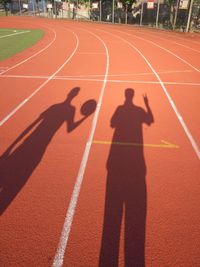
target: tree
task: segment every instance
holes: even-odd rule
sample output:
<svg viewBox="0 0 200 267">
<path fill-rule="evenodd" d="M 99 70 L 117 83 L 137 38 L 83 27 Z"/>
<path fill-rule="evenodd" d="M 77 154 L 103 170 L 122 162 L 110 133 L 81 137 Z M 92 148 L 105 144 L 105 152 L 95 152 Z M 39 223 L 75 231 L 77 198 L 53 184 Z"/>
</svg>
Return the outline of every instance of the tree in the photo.
<svg viewBox="0 0 200 267">
<path fill-rule="evenodd" d="M 11 0 L 0 0 L 0 4 L 3 5 L 4 9 L 6 13 L 6 17 L 8 14 L 8 10 L 9 10 L 8 6 L 11 2 Z"/>
</svg>

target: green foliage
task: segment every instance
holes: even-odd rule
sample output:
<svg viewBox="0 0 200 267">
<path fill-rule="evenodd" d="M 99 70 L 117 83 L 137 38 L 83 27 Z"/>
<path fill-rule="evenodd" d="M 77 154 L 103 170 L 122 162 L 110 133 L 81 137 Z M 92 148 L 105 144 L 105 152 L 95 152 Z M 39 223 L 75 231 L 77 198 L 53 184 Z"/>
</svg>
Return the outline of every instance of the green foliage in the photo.
<svg viewBox="0 0 200 267">
<path fill-rule="evenodd" d="M 122 0 L 123 5 L 127 5 L 130 6 L 136 1 L 134 0 Z"/>
<path fill-rule="evenodd" d="M 4 7 L 7 3 L 11 3 L 11 0 L 0 0 L 0 4 L 4 5 Z"/>
<path fill-rule="evenodd" d="M 12 1 L 10 0 L 0 0 L 0 4 L 3 6 L 7 16 L 7 11 L 8 11 L 7 7 L 7 3 L 10 3 Z"/>
</svg>

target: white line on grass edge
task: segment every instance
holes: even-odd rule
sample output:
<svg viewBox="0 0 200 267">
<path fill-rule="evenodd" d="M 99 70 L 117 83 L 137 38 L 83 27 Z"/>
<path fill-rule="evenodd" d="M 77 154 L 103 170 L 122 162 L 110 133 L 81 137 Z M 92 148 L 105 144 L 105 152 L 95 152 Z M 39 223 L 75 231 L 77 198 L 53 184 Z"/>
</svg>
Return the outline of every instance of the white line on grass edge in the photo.
<svg viewBox="0 0 200 267">
<path fill-rule="evenodd" d="M 101 106 L 104 94 L 107 81 L 109 66 L 109 53 L 106 45 L 102 39 L 100 37 L 89 31 L 87 31 L 96 37 L 103 45 L 106 51 L 106 70 L 104 78 L 103 83 L 98 102 L 96 110 L 94 115 L 90 132 L 89 136 L 84 152 L 77 177 L 76 180 L 72 194 L 69 206 L 66 215 L 58 247 L 54 260 L 52 267 L 59 267 L 63 265 L 64 256 L 69 236 L 72 223 L 80 191 L 83 179 L 84 174 L 86 167 L 90 151 L 93 140 L 94 135 Z"/>
<path fill-rule="evenodd" d="M 21 31 L 23 32 L 18 32 L 6 35 L 0 36 L 0 39 L 8 37 L 15 35 L 24 34 L 24 33 L 28 33 L 31 31 Z"/>
</svg>

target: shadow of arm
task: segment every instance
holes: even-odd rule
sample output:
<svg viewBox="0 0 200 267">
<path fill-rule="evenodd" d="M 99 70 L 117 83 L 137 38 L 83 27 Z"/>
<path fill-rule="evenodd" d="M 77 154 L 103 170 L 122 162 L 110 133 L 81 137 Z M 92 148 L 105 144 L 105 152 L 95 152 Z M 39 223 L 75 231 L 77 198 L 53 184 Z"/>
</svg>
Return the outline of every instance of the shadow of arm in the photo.
<svg viewBox="0 0 200 267">
<path fill-rule="evenodd" d="M 79 126 L 87 117 L 83 117 L 83 118 L 76 122 L 75 122 L 71 120 L 67 122 L 67 132 L 70 133 L 71 132 Z"/>
<path fill-rule="evenodd" d="M 111 119 L 110 124 L 111 128 L 116 128 L 118 124 L 119 119 L 120 107 L 118 107 L 114 113 Z"/>
<path fill-rule="evenodd" d="M 146 107 L 146 112 L 145 123 L 148 125 L 152 125 L 150 124 L 154 123 L 154 119 L 152 111 L 150 107 L 148 99 L 146 95 L 144 95 L 143 98 L 144 98 L 144 102 Z"/>
</svg>

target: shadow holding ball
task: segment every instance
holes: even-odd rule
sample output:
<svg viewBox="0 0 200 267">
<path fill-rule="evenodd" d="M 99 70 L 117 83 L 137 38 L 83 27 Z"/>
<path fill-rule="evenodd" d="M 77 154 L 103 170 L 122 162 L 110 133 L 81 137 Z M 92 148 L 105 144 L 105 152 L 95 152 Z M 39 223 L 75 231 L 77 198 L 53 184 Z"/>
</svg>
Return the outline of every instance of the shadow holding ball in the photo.
<svg viewBox="0 0 200 267">
<path fill-rule="evenodd" d="M 76 129 L 96 110 L 97 102 L 93 99 L 88 100 L 82 104 L 79 112 L 82 116 L 77 121 L 76 117 L 77 107 L 73 102 L 75 98 L 77 98 L 80 92 L 80 87 L 73 87 L 68 93 L 66 99 L 61 102 L 53 104 L 46 109 L 18 135 L 16 138 L 3 153 L 0 157 L 0 214 L 1 216 L 15 198 L 20 192 L 28 181 L 34 171 L 43 159 L 43 155 L 47 152 L 47 149 L 57 131 L 61 128 L 63 124 L 66 124 L 66 133 L 69 134 Z"/>
</svg>

